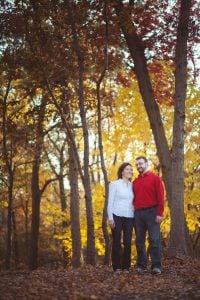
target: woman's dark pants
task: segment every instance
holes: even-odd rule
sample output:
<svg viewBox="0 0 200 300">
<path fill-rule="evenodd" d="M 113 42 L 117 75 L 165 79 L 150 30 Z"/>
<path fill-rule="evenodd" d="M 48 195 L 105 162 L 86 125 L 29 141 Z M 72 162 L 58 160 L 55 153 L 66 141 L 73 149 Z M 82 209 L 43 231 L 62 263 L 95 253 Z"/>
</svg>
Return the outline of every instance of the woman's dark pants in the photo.
<svg viewBox="0 0 200 300">
<path fill-rule="evenodd" d="M 112 230 L 113 243 L 112 244 L 112 262 L 113 270 L 120 269 L 125 269 L 129 270 L 130 266 L 131 254 L 131 245 L 133 226 L 134 222 L 134 218 L 121 217 L 114 215 L 115 228 L 113 229 Z M 123 232 L 123 248 L 122 250 L 121 243 L 121 234 Z"/>
</svg>

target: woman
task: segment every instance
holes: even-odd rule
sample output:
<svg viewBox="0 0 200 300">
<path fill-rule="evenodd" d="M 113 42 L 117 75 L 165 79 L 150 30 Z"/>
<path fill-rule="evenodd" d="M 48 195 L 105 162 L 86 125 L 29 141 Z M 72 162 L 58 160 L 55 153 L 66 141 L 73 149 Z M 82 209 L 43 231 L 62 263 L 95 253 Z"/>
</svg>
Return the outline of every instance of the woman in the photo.
<svg viewBox="0 0 200 300">
<path fill-rule="evenodd" d="M 109 186 L 109 194 L 107 211 L 108 215 L 109 226 L 111 227 L 113 240 L 112 245 L 112 262 L 113 270 L 119 272 L 122 270 L 129 272 L 131 255 L 131 243 L 133 227 L 134 213 L 132 204 L 134 196 L 132 188 L 131 179 L 133 175 L 133 169 L 130 163 L 125 162 L 119 167 L 118 172 L 118 180 L 111 182 Z M 121 248 L 121 234 L 123 231 L 123 243 L 124 247 L 122 252 Z"/>
</svg>

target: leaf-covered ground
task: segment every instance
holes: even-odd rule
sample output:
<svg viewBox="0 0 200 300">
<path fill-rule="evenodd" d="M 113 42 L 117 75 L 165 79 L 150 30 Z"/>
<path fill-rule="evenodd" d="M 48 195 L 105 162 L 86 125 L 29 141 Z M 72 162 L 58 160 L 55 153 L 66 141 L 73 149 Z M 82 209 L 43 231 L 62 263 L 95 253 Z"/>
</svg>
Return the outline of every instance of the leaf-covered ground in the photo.
<svg viewBox="0 0 200 300">
<path fill-rule="evenodd" d="M 147 299 L 151 300 L 164 299 L 200 299 L 200 261 L 187 259 L 181 260 L 173 259 L 175 260 L 165 260 L 163 263 L 163 271 L 162 275 L 156 276 L 152 276 L 149 272 L 145 274 L 136 274 L 133 267 L 129 274 L 122 273 L 118 274 L 113 273 L 111 268 L 103 266 L 95 267 L 87 266 L 77 269 L 65 269 L 59 268 L 52 270 L 45 268 L 41 268 L 34 271 L 0 271 L 0 300 L 19 299 L 39 299 L 43 300 L 52 299 L 68 299 L 72 300 L 79 299 L 114 299 L 118 300 L 131 299 Z"/>
</svg>

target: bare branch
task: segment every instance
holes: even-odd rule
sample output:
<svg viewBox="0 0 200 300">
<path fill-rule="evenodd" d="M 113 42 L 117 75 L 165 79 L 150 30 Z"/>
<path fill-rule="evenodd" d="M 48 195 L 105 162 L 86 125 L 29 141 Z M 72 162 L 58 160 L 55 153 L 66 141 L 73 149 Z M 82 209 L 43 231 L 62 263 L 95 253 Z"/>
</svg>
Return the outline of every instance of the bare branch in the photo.
<svg viewBox="0 0 200 300">
<path fill-rule="evenodd" d="M 57 178 L 53 178 L 46 181 L 43 187 L 40 191 L 41 195 L 42 195 L 47 187 L 50 183 L 55 181 L 58 180 L 58 176 Z"/>
</svg>

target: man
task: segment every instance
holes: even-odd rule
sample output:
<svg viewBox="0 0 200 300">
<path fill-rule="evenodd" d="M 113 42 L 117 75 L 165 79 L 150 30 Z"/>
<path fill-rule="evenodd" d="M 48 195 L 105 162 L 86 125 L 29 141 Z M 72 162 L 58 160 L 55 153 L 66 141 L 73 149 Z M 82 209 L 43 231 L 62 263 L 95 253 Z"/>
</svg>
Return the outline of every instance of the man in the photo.
<svg viewBox="0 0 200 300">
<path fill-rule="evenodd" d="M 160 228 L 160 224 L 163 218 L 164 204 L 164 189 L 163 184 L 160 177 L 149 171 L 148 170 L 148 162 L 145 156 L 141 156 L 136 158 L 136 167 L 140 175 L 133 181 L 133 188 L 135 196 L 134 200 L 135 218 L 136 243 L 137 255 L 137 260 L 136 271 L 140 273 L 147 271 L 147 257 L 145 245 L 146 235 L 148 231 L 150 247 L 151 266 L 151 270 L 153 275 L 157 275 L 161 274 L 161 249 Z"/>
</svg>

